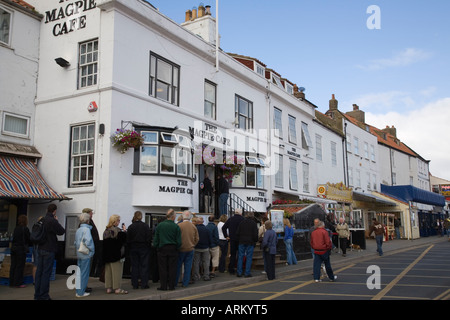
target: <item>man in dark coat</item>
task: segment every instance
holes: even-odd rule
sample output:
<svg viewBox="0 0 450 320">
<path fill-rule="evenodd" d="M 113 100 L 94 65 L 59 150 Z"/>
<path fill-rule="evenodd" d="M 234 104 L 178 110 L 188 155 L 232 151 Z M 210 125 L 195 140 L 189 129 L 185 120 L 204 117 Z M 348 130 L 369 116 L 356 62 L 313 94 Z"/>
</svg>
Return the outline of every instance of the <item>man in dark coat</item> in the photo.
<svg viewBox="0 0 450 320">
<path fill-rule="evenodd" d="M 240 223 L 236 232 L 236 235 L 239 243 L 238 250 L 237 272 L 237 276 L 240 277 L 243 275 L 243 262 L 244 256 L 246 256 L 245 271 L 245 277 L 252 277 L 251 272 L 252 260 L 254 248 L 258 239 L 258 228 L 256 223 L 254 219 L 254 212 L 248 212 L 246 218 Z"/>
<path fill-rule="evenodd" d="M 237 258 L 237 254 L 239 242 L 236 236 L 236 232 L 239 225 L 244 219 L 242 215 L 242 209 L 235 209 L 235 215 L 228 219 L 222 227 L 222 231 L 225 238 L 229 241 L 230 247 L 230 257 L 228 269 L 230 275 L 235 275 L 235 267 Z"/>
</svg>

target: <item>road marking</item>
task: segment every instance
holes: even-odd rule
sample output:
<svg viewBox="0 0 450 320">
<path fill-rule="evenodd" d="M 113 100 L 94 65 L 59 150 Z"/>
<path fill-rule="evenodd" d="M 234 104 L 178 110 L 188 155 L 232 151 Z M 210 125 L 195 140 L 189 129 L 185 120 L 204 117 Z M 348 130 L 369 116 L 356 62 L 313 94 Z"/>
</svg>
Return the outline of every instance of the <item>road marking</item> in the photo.
<svg viewBox="0 0 450 320">
<path fill-rule="evenodd" d="M 315 283 L 314 280 L 311 280 L 306 282 L 288 289 L 277 293 L 268 297 L 261 299 L 264 300 L 271 300 L 279 297 L 283 295 L 289 294 L 298 289 L 314 283 Z M 333 273 L 337 274 L 342 271 L 352 267 L 356 265 L 355 264 L 351 264 L 336 271 Z"/>
<path fill-rule="evenodd" d="M 371 299 L 373 300 L 381 300 L 398 282 L 416 265 L 434 246 L 435 245 L 431 245 L 414 261 L 403 271 L 393 280 L 383 289 L 376 295 Z"/>
<path fill-rule="evenodd" d="M 435 300 L 449 300 L 450 298 L 450 289 L 448 289 L 438 296 L 432 299 Z"/>
</svg>

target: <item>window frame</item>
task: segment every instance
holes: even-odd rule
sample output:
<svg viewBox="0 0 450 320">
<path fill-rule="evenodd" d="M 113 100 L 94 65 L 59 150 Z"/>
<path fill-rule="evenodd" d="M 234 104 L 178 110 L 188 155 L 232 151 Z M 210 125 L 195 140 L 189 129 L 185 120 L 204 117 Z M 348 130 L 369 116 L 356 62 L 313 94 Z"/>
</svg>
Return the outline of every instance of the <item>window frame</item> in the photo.
<svg viewBox="0 0 450 320">
<path fill-rule="evenodd" d="M 297 160 L 292 158 L 289 158 L 289 186 L 290 190 L 297 191 L 298 191 L 298 177 L 297 164 Z M 294 180 L 293 178 L 295 178 L 295 181 Z M 294 170 L 295 172 L 295 173 L 293 172 Z M 294 163 L 294 167 L 293 165 Z M 295 186 L 294 183 L 295 182 Z"/>
<path fill-rule="evenodd" d="M 7 42 L 0 40 L 0 44 L 9 47 L 11 46 L 11 38 L 13 22 L 13 11 L 11 11 L 0 5 L 0 9 L 9 14 L 9 20 L 8 33 L 8 37 Z"/>
<path fill-rule="evenodd" d="M 87 88 L 94 86 L 98 84 L 98 78 L 99 56 L 99 42 L 98 38 L 78 43 L 78 89 L 82 89 Z M 85 75 L 83 75 L 83 70 L 89 70 L 90 65 L 93 68 L 92 73 L 88 73 Z M 90 43 L 92 43 L 93 50 L 88 53 L 87 48 Z M 91 62 L 87 62 L 89 53 L 93 55 Z M 92 83 L 88 85 L 88 79 L 92 76 L 93 78 Z M 86 61 L 82 64 L 82 56 L 86 55 Z M 83 45 L 86 45 L 86 52 L 83 53 L 82 48 Z M 83 85 L 83 79 L 86 78 L 86 83 L 87 84 Z M 93 59 L 96 53 L 96 60 Z M 96 44 L 97 49 L 94 50 Z"/>
<path fill-rule="evenodd" d="M 274 107 L 273 119 L 274 135 L 277 137 L 281 139 L 283 139 L 283 131 L 282 114 L 282 110 L 276 107 Z"/>
<path fill-rule="evenodd" d="M 69 175 L 69 188 L 83 187 L 87 186 L 91 186 L 94 184 L 95 172 L 95 157 L 96 137 L 95 133 L 96 128 L 96 124 L 93 122 L 90 123 L 74 124 L 70 126 L 70 132 Z M 80 151 L 76 154 L 74 154 L 74 144 L 78 141 L 78 151 L 80 147 L 82 141 L 86 141 L 86 153 L 81 154 Z M 86 138 L 81 140 L 81 131 L 83 127 L 86 127 Z M 84 167 L 86 170 L 86 179 L 81 180 L 81 171 Z M 78 181 L 74 179 L 75 174 L 74 172 L 76 168 L 80 169 L 78 174 L 80 178 Z M 78 139 L 74 140 L 74 132 L 76 128 L 79 128 Z M 90 153 L 88 148 L 89 144 L 89 139 L 93 141 L 92 151 Z M 89 138 L 89 128 L 92 127 L 93 134 L 91 138 Z M 87 161 L 85 165 L 82 164 L 82 157 L 86 157 Z M 75 165 L 75 158 L 79 158 L 80 163 L 79 165 Z M 89 169 L 92 168 L 92 179 L 89 179 Z M 91 157 L 92 159 L 92 163 L 89 162 Z"/>
<path fill-rule="evenodd" d="M 241 96 L 236 94 L 235 97 L 235 118 L 236 120 L 235 125 L 238 129 L 245 130 L 252 130 L 253 128 L 253 102 Z M 240 105 L 239 101 L 242 101 L 247 103 L 248 105 L 247 111 L 248 115 L 242 114 L 240 111 Z M 240 118 L 241 116 L 245 118 L 245 128 L 241 128 L 240 123 Z"/>
<path fill-rule="evenodd" d="M 211 119 L 216 120 L 217 120 L 217 85 L 214 83 L 206 79 L 205 78 L 204 87 L 204 116 Z M 206 90 L 206 86 L 208 85 L 211 86 L 214 90 L 214 102 L 207 100 Z M 207 102 L 212 104 L 212 109 L 211 111 L 212 115 L 211 117 L 206 115 L 206 106 Z"/>
<path fill-rule="evenodd" d="M 177 64 L 159 55 L 154 52 L 150 51 L 149 66 L 149 95 L 160 100 L 165 101 L 173 105 L 178 106 L 181 104 L 179 102 L 180 98 L 180 87 L 181 67 Z M 158 66 L 160 62 L 168 64 L 171 68 L 171 83 L 167 83 L 164 79 L 158 79 Z M 168 86 L 167 94 L 168 94 L 167 99 L 161 96 L 158 96 L 158 83 L 162 83 Z M 152 62 L 154 58 L 155 66 Z"/>
<path fill-rule="evenodd" d="M 30 128 L 31 118 L 27 116 L 20 115 L 4 111 L 2 117 L 2 123 L 1 130 L 2 134 L 6 135 L 11 136 L 28 139 L 30 138 Z M 27 121 L 26 126 L 26 133 L 24 134 L 6 130 L 5 127 L 7 120 L 6 122 L 6 117 L 8 117 L 20 119 L 25 120 Z"/>
<path fill-rule="evenodd" d="M 301 123 L 302 135 L 302 148 L 306 150 L 309 150 L 311 147 L 312 149 L 312 141 L 309 133 L 308 124 L 302 121 Z"/>
<path fill-rule="evenodd" d="M 290 115 L 288 115 L 288 139 L 290 143 L 297 145 L 297 138 L 296 123 L 296 119 L 294 116 Z"/>
</svg>

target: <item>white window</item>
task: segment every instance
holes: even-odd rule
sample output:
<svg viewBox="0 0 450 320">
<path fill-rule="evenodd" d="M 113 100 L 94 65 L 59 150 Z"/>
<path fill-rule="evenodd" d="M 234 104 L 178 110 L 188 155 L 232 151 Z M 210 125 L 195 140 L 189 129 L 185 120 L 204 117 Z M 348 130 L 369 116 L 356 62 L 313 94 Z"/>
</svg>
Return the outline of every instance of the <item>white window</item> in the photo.
<svg viewBox="0 0 450 320">
<path fill-rule="evenodd" d="M 10 43 L 11 18 L 12 14 L 1 7 L 0 8 L 0 42 L 9 45 Z"/>
<path fill-rule="evenodd" d="M 373 174 L 372 177 L 373 190 L 377 191 L 375 190 L 377 190 L 377 185 L 376 174 Z"/>
<path fill-rule="evenodd" d="M 177 106 L 179 105 L 179 79 L 180 67 L 177 65 L 153 53 L 150 53 L 150 95 L 157 98 L 161 99 L 170 103 Z"/>
<path fill-rule="evenodd" d="M 216 120 L 216 85 L 208 81 L 205 81 L 204 90 L 204 113 L 205 117 L 206 117 Z"/>
<path fill-rule="evenodd" d="M 286 84 L 286 89 L 287 93 L 291 94 L 291 96 L 294 92 L 293 86 L 291 84 L 287 83 Z"/>
<path fill-rule="evenodd" d="M 331 163 L 333 167 L 337 166 L 337 147 L 336 142 L 331 142 Z"/>
<path fill-rule="evenodd" d="M 304 163 L 302 164 L 303 174 L 303 192 L 309 193 L 309 165 L 308 163 Z"/>
<path fill-rule="evenodd" d="M 353 186 L 353 170 L 350 166 L 348 169 L 348 180 L 349 186 Z"/>
<path fill-rule="evenodd" d="M 297 142 L 296 125 L 296 118 L 292 116 L 289 115 L 289 142 L 296 144 Z"/>
<path fill-rule="evenodd" d="M 272 82 L 282 89 L 284 89 L 284 87 L 281 81 L 280 77 L 277 76 L 272 73 Z"/>
<path fill-rule="evenodd" d="M 367 142 L 364 142 L 364 155 L 366 159 L 369 159 L 369 146 Z"/>
<path fill-rule="evenodd" d="M 275 174 L 275 186 L 278 187 L 283 188 L 284 183 L 283 182 L 283 156 L 281 155 L 275 155 L 275 167 L 274 169 L 276 173 Z"/>
<path fill-rule="evenodd" d="M 246 167 L 246 183 L 247 187 L 255 187 L 256 189 L 256 182 L 257 184 L 256 177 L 256 167 L 252 167 L 248 166 L 250 167 Z"/>
<path fill-rule="evenodd" d="M 308 150 L 312 147 L 312 143 L 309 132 L 308 128 L 308 124 L 307 124 L 303 122 L 301 123 L 302 133 L 302 146 L 303 148 Z"/>
<path fill-rule="evenodd" d="M 316 134 L 315 136 L 316 146 L 316 160 L 321 161 L 322 161 L 322 137 L 320 135 Z"/>
<path fill-rule="evenodd" d="M 293 190 L 297 190 L 298 188 L 298 184 L 297 165 L 297 161 L 294 159 L 289 159 L 290 161 L 290 168 L 289 172 L 290 182 L 290 189 Z"/>
<path fill-rule="evenodd" d="M 70 174 L 70 187 L 85 185 L 92 185 L 94 174 L 94 155 L 95 133 L 95 124 L 86 124 L 84 125 L 79 125 L 71 127 L 71 151 Z"/>
<path fill-rule="evenodd" d="M 163 174 L 175 174 L 175 148 L 166 146 L 161 146 L 160 149 L 161 156 L 160 157 L 160 172 Z"/>
<path fill-rule="evenodd" d="M 352 152 L 352 144 L 351 135 L 349 134 L 346 135 L 347 148 L 347 152 Z"/>
<path fill-rule="evenodd" d="M 171 133 L 161 133 L 162 141 L 168 143 L 174 143 L 172 144 L 178 143 L 178 140 L 176 135 Z"/>
<path fill-rule="evenodd" d="M 141 133 L 144 137 L 144 146 L 141 147 L 140 158 L 140 172 L 145 173 L 158 173 L 158 148 L 159 136 L 158 132 L 152 131 L 142 131 Z"/>
<path fill-rule="evenodd" d="M 371 178 L 371 174 L 368 172 L 366 173 L 367 177 L 367 190 L 370 190 L 371 188 L 371 180 L 370 182 Z"/>
<path fill-rule="evenodd" d="M 371 160 L 375 162 L 376 161 L 375 158 L 375 150 L 374 145 L 370 145 L 371 159 Z"/>
<path fill-rule="evenodd" d="M 261 65 L 255 62 L 256 67 L 256 71 L 255 69 L 256 73 L 257 73 L 262 76 L 265 77 L 265 68 Z"/>
<path fill-rule="evenodd" d="M 29 124 L 31 118 L 12 114 L 4 112 L 3 115 L 3 125 L 2 132 L 5 134 L 12 135 L 23 138 L 29 138 Z"/>
<path fill-rule="evenodd" d="M 358 137 L 354 137 L 354 153 L 357 155 L 359 155 L 359 141 Z"/>
<path fill-rule="evenodd" d="M 246 130 L 254 129 L 253 128 L 253 104 L 252 102 L 237 95 L 235 97 L 235 119 L 237 120 L 236 125 L 239 129 Z"/>
<path fill-rule="evenodd" d="M 251 156 L 247 156 L 246 159 L 247 159 L 247 163 L 250 165 L 259 165 L 260 163 L 257 157 Z"/>
<path fill-rule="evenodd" d="M 275 131 L 274 132 L 275 136 L 282 138 L 283 134 L 282 127 L 282 112 L 280 109 L 276 108 L 274 108 L 274 123 L 273 123 Z"/>
<path fill-rule="evenodd" d="M 93 40 L 79 44 L 79 88 L 83 88 L 98 84 L 97 83 L 98 77 L 98 40 Z"/>
<path fill-rule="evenodd" d="M 356 182 L 355 185 L 357 187 L 361 187 L 361 174 L 360 170 L 356 170 L 355 175 Z"/>
<path fill-rule="evenodd" d="M 257 188 L 262 189 L 264 188 L 264 178 L 263 171 L 264 169 L 260 167 L 257 167 L 257 173 L 256 171 L 257 177 L 256 175 L 257 184 Z"/>
</svg>

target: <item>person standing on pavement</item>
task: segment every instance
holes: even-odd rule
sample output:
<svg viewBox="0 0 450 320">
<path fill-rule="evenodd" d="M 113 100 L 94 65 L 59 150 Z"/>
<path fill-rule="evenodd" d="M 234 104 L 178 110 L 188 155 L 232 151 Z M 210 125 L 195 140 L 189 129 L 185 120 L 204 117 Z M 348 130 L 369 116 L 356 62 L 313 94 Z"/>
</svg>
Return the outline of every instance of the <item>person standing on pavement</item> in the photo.
<svg viewBox="0 0 450 320">
<path fill-rule="evenodd" d="M 89 225 L 92 226 L 91 231 L 91 235 L 93 239 L 95 250 L 94 254 L 91 260 L 90 273 L 90 277 L 99 277 L 102 268 L 101 253 L 101 243 L 98 230 L 93 220 L 93 216 L 94 212 L 92 208 L 84 208 L 81 213 L 87 213 L 90 217 L 89 221 Z M 87 288 L 85 292 L 91 292 L 91 288 Z"/>
<path fill-rule="evenodd" d="M 149 272 L 149 261 L 151 237 L 151 231 L 149 226 L 142 221 L 142 211 L 136 211 L 132 220 L 132 224 L 128 227 L 127 234 L 127 244 L 129 249 L 131 266 L 131 279 L 132 287 L 136 290 L 139 286 L 139 278 L 141 281 L 141 288 L 145 289 L 149 288 L 148 284 Z"/>
<path fill-rule="evenodd" d="M 384 255 L 383 254 L 382 246 L 386 232 L 385 230 L 385 226 L 376 220 L 376 218 L 373 218 L 373 223 L 369 230 L 369 235 L 373 232 L 375 233 L 375 237 L 377 246 L 377 251 L 379 255 L 380 256 Z"/>
<path fill-rule="evenodd" d="M 91 232 L 93 227 L 89 223 L 91 216 L 85 212 L 80 215 L 80 226 L 76 231 L 74 244 L 76 249 L 78 249 L 82 241 L 89 250 L 88 254 L 82 253 L 77 250 L 77 265 L 79 268 L 80 279 L 79 282 L 79 287 L 76 288 L 76 297 L 86 297 L 90 295 L 90 293 L 86 291 L 90 272 L 91 260 L 94 255 L 95 251 L 95 247 L 93 239 Z"/>
<path fill-rule="evenodd" d="M 198 232 L 199 240 L 195 248 L 194 258 L 193 275 L 195 281 L 200 280 L 201 277 L 205 281 L 211 280 L 209 273 L 210 263 L 210 250 L 213 241 L 211 233 L 204 224 L 204 220 L 203 217 L 198 217 L 195 222 Z M 201 275 L 201 267 L 203 272 Z"/>
<path fill-rule="evenodd" d="M 219 237 L 218 228 L 215 223 L 214 220 L 215 219 L 214 215 L 210 215 L 208 218 L 208 223 L 207 228 L 210 232 L 212 237 L 212 241 L 210 249 L 211 261 L 211 268 L 210 277 L 214 278 L 216 276 L 215 271 L 219 264 L 220 249 L 219 244 Z"/>
<path fill-rule="evenodd" d="M 258 228 L 256 223 L 254 219 L 254 212 L 248 212 L 246 217 L 239 225 L 236 232 L 236 236 L 239 244 L 238 249 L 237 274 L 238 277 L 244 276 L 247 277 L 252 277 L 251 270 L 253 253 L 255 245 L 258 241 Z M 243 273 L 244 256 L 246 257 L 245 268 L 245 275 Z"/>
<path fill-rule="evenodd" d="M 319 221 L 316 229 L 312 232 L 311 237 L 311 246 L 314 250 L 313 273 L 315 282 L 320 282 L 321 266 L 322 262 L 324 263 L 327 274 L 330 281 L 335 281 L 337 277 L 334 274 L 332 269 L 330 260 L 330 256 L 332 245 L 328 232 L 324 228 L 324 222 Z"/>
<path fill-rule="evenodd" d="M 398 239 L 402 238 L 400 236 L 400 228 L 401 224 L 399 219 L 396 216 L 394 219 L 394 226 L 397 240 Z"/>
<path fill-rule="evenodd" d="M 9 283 L 10 287 L 22 288 L 26 287 L 23 282 L 23 277 L 26 260 L 26 255 L 29 249 L 30 243 L 30 232 L 27 226 L 28 224 L 28 219 L 26 215 L 20 215 L 18 218 L 18 224 L 14 230 L 13 234 L 13 238 L 11 248 L 11 261 Z"/>
<path fill-rule="evenodd" d="M 229 242 L 230 248 L 230 258 L 229 262 L 228 269 L 230 275 L 235 275 L 235 268 L 237 259 L 237 255 L 239 243 L 236 234 L 237 229 L 239 225 L 244 219 L 242 215 L 242 209 L 239 208 L 235 210 L 235 214 L 232 217 L 228 219 L 222 227 L 223 234 Z"/>
<path fill-rule="evenodd" d="M 178 224 L 174 222 L 176 218 L 176 214 L 173 209 L 169 209 L 166 215 L 166 220 L 159 223 L 156 229 L 153 245 L 158 249 L 158 263 L 160 279 L 160 287 L 156 290 L 175 290 L 176 281 L 178 255 L 178 251 L 181 246 L 181 230 Z"/>
<path fill-rule="evenodd" d="M 339 222 L 336 226 L 336 230 L 338 234 L 339 240 L 339 244 L 341 248 L 342 252 L 342 256 L 346 257 L 346 250 L 348 245 L 348 241 L 350 236 L 350 233 L 348 225 L 345 221 L 343 217 L 339 217 Z"/>
<path fill-rule="evenodd" d="M 228 182 L 223 175 L 219 175 L 218 178 L 218 187 L 217 191 L 219 196 L 219 213 L 220 215 L 229 213 L 228 212 L 227 207 L 228 206 L 229 188 L 229 184 Z"/>
<path fill-rule="evenodd" d="M 111 215 L 108 223 L 103 234 L 103 247 L 102 254 L 105 265 L 105 283 L 106 293 L 124 294 L 128 294 L 128 291 L 121 289 L 121 285 L 123 273 L 123 265 L 125 254 L 125 248 L 127 237 L 125 230 L 125 225 L 122 225 L 122 230 L 119 227 L 121 217 L 118 215 Z"/>
<path fill-rule="evenodd" d="M 179 223 L 178 225 L 181 231 L 181 244 L 178 255 L 178 259 L 176 281 L 177 285 L 181 274 L 181 270 L 184 269 L 183 272 L 182 286 L 187 287 L 191 281 L 191 274 L 194 256 L 194 250 L 199 240 L 199 236 L 198 231 L 195 225 L 190 221 L 191 217 L 191 212 L 187 210 L 182 213 L 183 222 Z"/>
<path fill-rule="evenodd" d="M 275 279 L 275 259 L 276 251 L 277 237 L 276 233 L 272 228 L 272 223 L 270 220 L 266 220 L 264 224 L 265 226 L 265 230 L 263 238 L 261 245 L 264 255 L 264 268 L 266 272 L 268 280 L 272 280 Z"/>
<path fill-rule="evenodd" d="M 444 227 L 447 233 L 448 237 L 448 241 L 450 241 L 450 218 L 448 218 L 444 220 Z"/>
<path fill-rule="evenodd" d="M 36 274 L 34 300 L 51 300 L 49 295 L 50 285 L 50 278 L 52 273 L 55 257 L 58 250 L 57 243 L 57 236 L 64 235 L 65 230 L 59 222 L 56 214 L 57 206 L 54 204 L 48 204 L 47 213 L 43 219 L 43 225 L 46 235 L 45 243 L 39 245 L 37 248 L 38 253 Z"/>
<path fill-rule="evenodd" d="M 226 264 L 226 258 L 228 254 L 228 241 L 224 235 L 222 229 L 223 226 L 229 217 L 225 214 L 220 216 L 218 225 L 217 225 L 219 237 L 219 239 L 220 255 L 218 269 L 220 273 L 224 273 L 225 272 Z"/>
<path fill-rule="evenodd" d="M 295 253 L 293 247 L 293 242 L 294 230 L 290 223 L 289 219 L 285 218 L 283 219 L 284 227 L 284 242 L 286 250 L 287 260 L 287 264 L 290 265 L 296 265 L 297 261 Z"/>
</svg>

